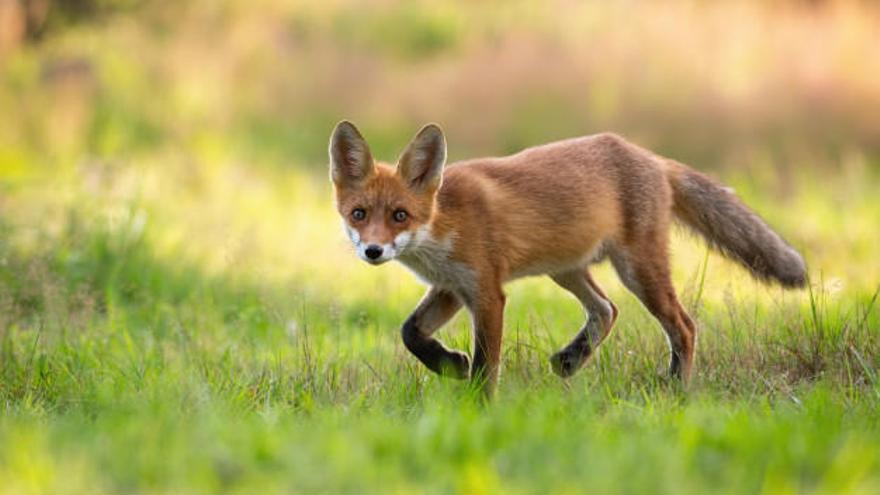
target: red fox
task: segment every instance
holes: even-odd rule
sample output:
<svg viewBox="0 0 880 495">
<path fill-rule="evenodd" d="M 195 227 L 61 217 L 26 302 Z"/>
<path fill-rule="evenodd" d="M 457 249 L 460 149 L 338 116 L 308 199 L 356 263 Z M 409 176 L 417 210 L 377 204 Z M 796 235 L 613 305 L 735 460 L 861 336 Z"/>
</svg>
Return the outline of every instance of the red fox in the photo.
<svg viewBox="0 0 880 495">
<path fill-rule="evenodd" d="M 608 132 L 533 147 L 510 156 L 467 160 L 446 167 L 446 140 L 441 128 L 431 123 L 421 129 L 392 166 L 375 161 L 364 138 L 353 124 L 344 120 L 335 127 L 329 145 L 331 179 L 335 187 L 336 206 L 359 258 L 376 266 L 393 259 L 401 262 L 431 287 L 402 327 L 404 346 L 435 373 L 475 381 L 487 396 L 494 392 L 499 372 L 506 282 L 525 276 L 546 274 L 580 301 L 587 314 L 586 322 L 570 343 L 550 358 L 552 371 L 565 378 L 576 372 L 611 331 L 619 311 L 592 278 L 588 266 L 609 258 L 623 283 L 659 321 L 667 336 L 671 351 L 670 374 L 686 383 L 693 368 L 697 328 L 680 303 L 670 279 L 667 247 L 669 226 L 673 216 L 706 238 L 710 244 L 763 280 L 774 280 L 786 287 L 802 287 L 808 281 L 802 256 L 730 191 L 705 175 L 671 159 L 663 158 Z M 464 306 L 471 312 L 474 331 L 474 357 L 446 347 L 432 335 Z"/>
</svg>

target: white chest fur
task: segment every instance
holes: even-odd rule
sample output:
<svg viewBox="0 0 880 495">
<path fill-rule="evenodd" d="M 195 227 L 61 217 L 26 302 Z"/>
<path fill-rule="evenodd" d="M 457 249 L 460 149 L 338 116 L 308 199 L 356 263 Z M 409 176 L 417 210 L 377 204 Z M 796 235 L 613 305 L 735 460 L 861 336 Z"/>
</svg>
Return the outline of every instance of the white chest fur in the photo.
<svg viewBox="0 0 880 495">
<path fill-rule="evenodd" d="M 435 238 L 427 225 L 417 230 L 410 246 L 396 258 L 413 272 L 424 282 L 431 285 L 461 293 L 471 293 L 475 287 L 475 275 L 473 270 L 468 266 L 451 258 L 453 250 L 454 235 L 449 235 L 441 239 Z"/>
</svg>

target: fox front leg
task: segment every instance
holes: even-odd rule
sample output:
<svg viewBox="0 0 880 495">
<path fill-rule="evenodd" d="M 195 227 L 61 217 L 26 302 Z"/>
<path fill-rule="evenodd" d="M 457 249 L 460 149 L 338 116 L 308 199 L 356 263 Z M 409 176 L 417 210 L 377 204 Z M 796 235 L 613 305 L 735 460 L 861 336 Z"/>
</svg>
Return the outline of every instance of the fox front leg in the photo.
<svg viewBox="0 0 880 495">
<path fill-rule="evenodd" d="M 454 316 L 463 305 L 453 293 L 437 288 L 431 288 L 427 292 L 415 310 L 406 321 L 402 328 L 402 338 L 406 348 L 431 370 L 441 375 L 461 379 L 468 378 L 470 365 L 468 355 L 462 352 L 448 349 L 443 343 L 431 336 Z"/>
<path fill-rule="evenodd" d="M 501 347 L 505 298 L 500 286 L 486 291 L 471 307 L 474 329 L 474 355 L 471 372 L 471 379 L 474 384 L 480 387 L 485 398 L 491 398 L 496 388 L 500 369 Z"/>
</svg>

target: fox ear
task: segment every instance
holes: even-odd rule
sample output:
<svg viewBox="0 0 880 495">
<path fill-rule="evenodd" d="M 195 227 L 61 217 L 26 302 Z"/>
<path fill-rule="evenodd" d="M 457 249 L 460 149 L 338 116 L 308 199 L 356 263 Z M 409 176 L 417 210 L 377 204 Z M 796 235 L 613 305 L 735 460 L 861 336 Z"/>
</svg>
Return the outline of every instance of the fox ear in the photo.
<svg viewBox="0 0 880 495">
<path fill-rule="evenodd" d="M 351 122 L 344 120 L 337 124 L 332 134 L 329 147 L 331 180 L 338 186 L 355 185 L 368 177 L 374 171 L 374 163 L 368 145 L 358 130 Z"/>
<path fill-rule="evenodd" d="M 397 172 L 410 187 L 418 191 L 436 190 L 441 183 L 443 167 L 446 161 L 446 142 L 443 132 L 437 124 L 428 124 L 419 131 L 404 151 L 398 161 Z"/>
</svg>

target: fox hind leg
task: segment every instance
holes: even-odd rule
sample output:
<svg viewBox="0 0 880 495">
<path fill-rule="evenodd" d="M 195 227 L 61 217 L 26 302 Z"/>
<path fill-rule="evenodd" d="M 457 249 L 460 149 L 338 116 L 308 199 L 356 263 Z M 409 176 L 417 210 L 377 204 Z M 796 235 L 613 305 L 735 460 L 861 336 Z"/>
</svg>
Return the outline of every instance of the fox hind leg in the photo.
<svg viewBox="0 0 880 495">
<path fill-rule="evenodd" d="M 650 242 L 611 252 L 611 261 L 623 283 L 644 305 L 660 323 L 667 335 L 671 351 L 671 356 L 669 369 L 670 375 L 684 382 L 688 381 L 693 366 L 697 329 L 695 324 L 680 303 L 670 277 L 664 238 L 663 242 Z M 664 246 L 659 253 L 657 246 Z"/>
<path fill-rule="evenodd" d="M 550 360 L 553 371 L 561 377 L 569 377 L 582 367 L 595 348 L 608 336 L 619 312 L 616 307 L 593 280 L 589 272 L 585 268 L 550 275 L 552 279 L 560 286 L 572 293 L 581 303 L 587 313 L 587 319 L 583 327 L 567 346 L 552 356 Z"/>
</svg>

